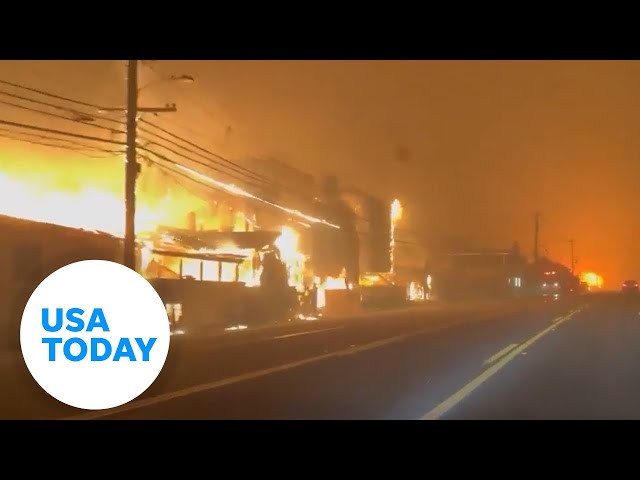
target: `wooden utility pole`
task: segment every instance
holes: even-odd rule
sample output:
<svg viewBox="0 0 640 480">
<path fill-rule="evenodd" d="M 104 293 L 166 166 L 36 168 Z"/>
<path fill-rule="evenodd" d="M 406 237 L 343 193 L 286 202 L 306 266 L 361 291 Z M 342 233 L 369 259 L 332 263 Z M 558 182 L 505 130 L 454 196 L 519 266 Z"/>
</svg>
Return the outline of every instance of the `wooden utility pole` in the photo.
<svg viewBox="0 0 640 480">
<path fill-rule="evenodd" d="M 124 265 L 134 270 L 136 269 L 135 214 L 135 201 L 136 181 L 139 169 L 139 165 L 137 161 L 136 146 L 137 117 L 138 113 L 137 105 L 138 93 L 138 60 L 129 60 L 127 68 L 127 101 L 126 120 L 127 130 L 126 134 L 127 144 L 125 171 L 125 227 L 124 250 Z"/>
<path fill-rule="evenodd" d="M 177 111 L 175 104 L 162 107 L 138 108 L 138 99 L 141 88 L 138 87 L 138 60 L 129 60 L 127 67 L 127 96 L 126 119 L 126 141 L 127 147 L 125 169 L 125 228 L 123 264 L 136 271 L 136 238 L 135 225 L 136 203 L 136 185 L 137 177 L 140 172 L 140 165 L 137 160 L 136 144 L 137 140 L 137 117 L 140 112 L 149 112 L 156 113 Z M 179 77 L 171 77 L 165 80 L 176 81 L 186 80 L 192 82 L 194 78 L 183 75 Z M 107 111 L 119 111 L 123 109 L 117 108 L 115 109 L 107 109 Z"/>
</svg>

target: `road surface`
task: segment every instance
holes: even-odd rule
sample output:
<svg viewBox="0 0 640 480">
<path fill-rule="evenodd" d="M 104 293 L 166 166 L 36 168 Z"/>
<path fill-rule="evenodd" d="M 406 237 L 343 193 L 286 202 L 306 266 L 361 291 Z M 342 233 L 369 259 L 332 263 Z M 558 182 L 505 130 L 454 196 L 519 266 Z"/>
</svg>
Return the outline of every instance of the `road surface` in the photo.
<svg viewBox="0 0 640 480">
<path fill-rule="evenodd" d="M 152 387 L 138 399 L 113 411 L 86 412 L 69 408 L 50 398 L 18 367 L 3 382 L 12 393 L 0 405 L 1 418 L 140 419 L 599 419 L 640 419 L 640 299 L 612 295 L 599 297 L 581 297 L 562 302 L 524 302 L 500 306 L 410 310 L 377 314 L 366 318 L 329 320 L 325 319 L 256 330 L 238 330 L 210 338 L 174 337 L 166 367 Z"/>
</svg>

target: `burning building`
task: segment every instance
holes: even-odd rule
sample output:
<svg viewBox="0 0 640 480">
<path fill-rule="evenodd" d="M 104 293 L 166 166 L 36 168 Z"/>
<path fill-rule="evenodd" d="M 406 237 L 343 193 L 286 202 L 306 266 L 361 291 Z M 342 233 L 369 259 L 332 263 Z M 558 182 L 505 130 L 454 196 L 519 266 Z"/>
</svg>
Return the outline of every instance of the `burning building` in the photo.
<svg viewBox="0 0 640 480">
<path fill-rule="evenodd" d="M 82 260 L 103 260 L 120 262 L 123 254 L 122 240 L 110 234 L 21 219 L 0 215 L 0 261 L 3 267 L 0 271 L 0 287 L 2 292 L 0 306 L 0 333 L 5 344 L 11 347 L 19 347 L 19 328 L 23 310 L 31 294 L 42 280 L 61 267 Z"/>
<path fill-rule="evenodd" d="M 342 197 L 355 215 L 359 246 L 359 269 L 362 273 L 371 272 L 387 272 L 391 271 L 390 240 L 391 223 L 388 203 L 368 193 L 351 188 L 342 192 Z"/>
<path fill-rule="evenodd" d="M 276 197 L 268 199 L 185 168 L 198 181 L 189 183 L 155 166 L 144 164 L 140 175 L 137 192 L 136 225 L 138 245 L 138 269 L 157 289 L 165 301 L 170 319 L 176 323 L 199 317 L 198 322 L 224 322 L 248 313 L 237 306 L 254 305 L 255 312 L 260 312 L 259 301 L 247 301 L 249 297 L 258 298 L 264 267 L 264 256 L 277 251 L 277 259 L 285 266 L 287 286 L 299 293 L 311 289 L 318 293 L 314 303 L 321 307 L 326 305 L 326 290 L 347 288 L 344 261 L 339 261 L 335 269 L 323 269 L 323 259 L 320 255 L 315 263 L 309 260 L 326 240 L 316 232 L 339 231 L 340 227 L 318 217 L 281 204 Z M 16 291 L 31 292 L 44 277 L 63 265 L 85 259 L 103 259 L 121 262 L 124 217 L 122 157 L 97 160 L 60 160 L 65 167 L 49 158 L 7 155 L 0 165 L 0 186 L 5 200 L 0 208 L 6 252 L 33 250 L 40 253 L 11 254 L 10 258 L 25 258 L 25 269 L 4 269 L 3 282 L 8 298 L 23 298 Z M 4 324 L 13 321 L 24 306 L 25 302 L 4 309 Z M 308 211 L 324 213 L 328 211 L 315 201 Z"/>
<path fill-rule="evenodd" d="M 394 229 L 391 248 L 392 278 L 396 284 L 403 287 L 406 293 L 407 300 L 412 301 L 428 300 L 429 296 L 430 281 L 426 269 L 427 256 L 425 248 L 422 242 L 422 238 L 415 232 L 409 229 L 404 228 L 400 225 Z"/>
<path fill-rule="evenodd" d="M 425 263 L 425 252 L 419 238 L 402 224 L 403 212 L 401 203 L 397 199 L 391 202 L 380 199 L 369 193 L 353 188 L 342 190 L 341 196 L 354 213 L 359 246 L 359 284 L 364 303 L 398 304 L 408 300 L 422 300 L 426 298 L 424 267 Z"/>
</svg>

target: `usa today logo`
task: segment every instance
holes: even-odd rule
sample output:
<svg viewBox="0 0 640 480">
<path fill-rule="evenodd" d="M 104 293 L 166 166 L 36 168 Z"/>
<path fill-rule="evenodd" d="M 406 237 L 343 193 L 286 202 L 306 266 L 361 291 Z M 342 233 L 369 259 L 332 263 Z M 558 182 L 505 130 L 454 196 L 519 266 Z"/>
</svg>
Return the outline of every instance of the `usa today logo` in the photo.
<svg viewBox="0 0 640 480">
<path fill-rule="evenodd" d="M 155 290 L 145 279 L 132 270 L 119 264 L 107 261 L 92 260 L 74 263 L 61 268 L 46 278 L 31 295 L 23 314 L 20 333 L 21 348 L 26 365 L 36 381 L 45 391 L 58 400 L 73 407 L 90 410 L 108 409 L 120 406 L 138 397 L 155 381 L 165 363 L 170 343 L 170 328 L 164 304 Z"/>
</svg>

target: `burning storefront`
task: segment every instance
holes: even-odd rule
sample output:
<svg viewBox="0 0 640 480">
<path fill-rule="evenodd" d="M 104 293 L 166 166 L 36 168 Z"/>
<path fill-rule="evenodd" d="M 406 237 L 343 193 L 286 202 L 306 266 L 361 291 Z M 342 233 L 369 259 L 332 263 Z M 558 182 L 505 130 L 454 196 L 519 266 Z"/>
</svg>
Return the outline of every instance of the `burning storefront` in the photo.
<svg viewBox="0 0 640 480">
<path fill-rule="evenodd" d="M 273 274 L 265 274 L 265 264 L 281 264 L 284 269 L 285 285 L 296 295 L 311 305 L 310 311 L 329 310 L 340 301 L 332 301 L 331 291 L 347 291 L 358 282 L 357 243 L 349 223 L 337 209 L 315 200 L 311 210 L 320 214 L 313 216 L 260 197 L 194 172 L 200 183 L 186 185 L 162 170 L 145 164 L 138 182 L 136 217 L 138 248 L 138 271 L 154 284 L 165 300 L 169 316 L 173 322 L 197 322 L 201 324 L 234 321 L 241 317 L 259 319 L 263 317 L 259 291 L 264 291 L 264 278 L 274 278 Z M 105 159 L 88 166 L 87 160 L 67 162 L 65 169 L 49 160 L 35 159 L 29 170 L 23 168 L 25 157 L 4 158 L 0 168 L 0 187 L 11 202 L 4 202 L 2 209 L 8 216 L 4 236 L 8 252 L 20 247 L 11 240 L 33 235 L 38 247 L 57 260 L 44 264 L 35 274 L 19 273 L 5 269 L 4 284 L 25 284 L 24 291 L 32 291 L 41 279 L 62 265 L 84 259 L 105 259 L 119 262 L 122 258 L 121 240 L 124 223 L 122 158 Z M 216 184 L 214 189 L 203 187 L 204 179 Z M 59 240 L 62 236 L 75 238 L 73 242 Z M 58 249 L 64 247 L 66 254 L 57 256 Z M 334 223 L 318 217 L 337 218 Z M 10 217 L 32 220 L 25 223 Z M 15 318 L 14 314 L 6 313 L 5 317 Z M 277 263 L 269 262 L 275 256 Z"/>
<path fill-rule="evenodd" d="M 140 234 L 138 244 L 138 270 L 154 286 L 165 303 L 169 319 L 174 327 L 190 330 L 213 325 L 227 327 L 240 324 L 253 325 L 265 321 L 290 318 L 299 308 L 299 300 L 305 300 L 312 305 L 307 310 L 312 314 L 326 307 L 328 290 L 341 289 L 339 278 L 316 276 L 310 268 L 307 256 L 299 252 L 299 235 L 290 227 L 283 227 L 281 231 L 233 232 L 203 231 L 198 232 L 170 227 L 158 227 L 153 233 Z M 17 342 L 21 313 L 30 294 L 44 278 L 66 264 L 89 259 L 99 259 L 120 262 L 122 258 L 122 239 L 110 234 L 0 216 L 1 242 L 4 268 L 0 277 L 3 299 L 0 317 L 6 339 Z"/>
<path fill-rule="evenodd" d="M 303 275 L 304 263 L 301 258 L 285 263 L 291 257 L 291 252 L 280 255 L 283 239 L 295 233 L 286 228 L 281 232 L 229 232 L 207 231 L 196 232 L 160 226 L 155 232 L 145 235 L 142 251 L 141 272 L 156 289 L 165 302 L 170 320 L 175 327 L 185 325 L 190 329 L 215 324 L 229 326 L 270 320 L 264 313 L 275 295 L 264 295 L 266 288 L 249 288 L 263 286 L 268 256 L 277 252 L 286 272 L 281 279 L 280 289 L 293 297 L 297 283 Z M 287 309 L 281 313 L 286 319 Z"/>
<path fill-rule="evenodd" d="M 212 323 L 224 321 L 229 318 L 251 323 L 269 319 L 266 312 L 285 297 L 288 308 L 280 313 L 281 319 L 290 318 L 304 309 L 311 316 L 323 312 L 335 310 L 340 294 L 332 292 L 350 290 L 345 268 L 336 276 L 327 275 L 303 251 L 314 250 L 308 245 L 318 241 L 312 229 L 302 230 L 303 236 L 290 226 L 285 226 L 279 231 L 233 232 L 203 231 L 197 232 L 165 227 L 160 228 L 145 237 L 142 253 L 141 271 L 162 294 L 167 293 L 169 313 L 179 311 L 181 319 L 199 323 Z M 202 300 L 191 300 L 196 304 L 200 304 L 207 309 L 194 308 L 190 311 L 198 313 L 191 316 L 187 314 L 186 299 L 191 291 L 196 292 L 196 288 L 203 296 Z M 184 287 L 186 281 L 188 285 L 200 282 L 211 286 Z M 176 301 L 178 290 L 182 291 L 183 301 Z M 226 297 L 217 302 L 218 292 Z M 229 283 L 237 287 L 217 286 Z M 216 315 L 212 310 L 212 304 L 216 304 Z M 231 300 L 239 295 L 241 301 Z M 218 305 L 228 305 L 224 309 Z"/>
</svg>

